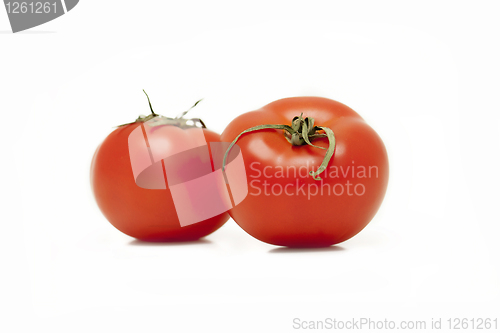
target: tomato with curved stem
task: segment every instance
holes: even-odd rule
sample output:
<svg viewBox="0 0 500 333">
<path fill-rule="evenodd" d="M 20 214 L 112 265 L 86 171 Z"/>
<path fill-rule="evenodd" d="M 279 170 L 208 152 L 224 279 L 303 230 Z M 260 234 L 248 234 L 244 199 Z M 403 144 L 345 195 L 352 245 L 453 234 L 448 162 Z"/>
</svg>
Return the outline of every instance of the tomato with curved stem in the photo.
<svg viewBox="0 0 500 333">
<path fill-rule="evenodd" d="M 388 157 L 384 144 L 378 135 L 355 111 L 341 103 L 329 99 L 317 97 L 295 97 L 282 99 L 269 104 L 258 110 L 246 113 L 233 120 L 221 135 L 222 140 L 237 143 L 242 153 L 248 180 L 249 192 L 247 197 L 238 205 L 230 210 L 231 217 L 248 233 L 261 241 L 280 246 L 299 247 L 322 247 L 343 242 L 360 232 L 372 219 L 382 203 L 387 187 L 389 174 Z"/>
</svg>

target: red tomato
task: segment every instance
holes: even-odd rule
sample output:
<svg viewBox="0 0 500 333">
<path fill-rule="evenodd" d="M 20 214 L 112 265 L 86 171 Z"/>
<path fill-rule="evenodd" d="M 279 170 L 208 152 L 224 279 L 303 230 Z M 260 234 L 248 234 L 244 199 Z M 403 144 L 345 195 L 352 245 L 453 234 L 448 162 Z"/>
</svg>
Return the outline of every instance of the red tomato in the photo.
<svg viewBox="0 0 500 333">
<path fill-rule="evenodd" d="M 114 227 L 128 235 L 144 241 L 186 241 L 199 239 L 213 232 L 222 226 L 229 218 L 228 212 L 224 212 L 199 222 L 181 227 L 180 222 L 172 194 L 172 190 L 165 184 L 184 178 L 183 171 L 188 170 L 190 174 L 202 172 L 205 167 L 211 168 L 213 164 L 209 155 L 204 158 L 194 150 L 166 166 L 164 159 L 159 166 L 162 176 L 161 181 L 165 182 L 163 189 L 149 189 L 138 186 L 134 174 L 129 151 L 129 145 L 144 145 L 144 136 L 129 136 L 132 132 L 143 123 L 140 121 L 119 127 L 111 133 L 107 137 L 97 149 L 94 155 L 91 166 L 91 187 L 100 210 Z M 183 145 L 191 139 L 194 131 L 202 131 L 206 142 L 220 142 L 220 136 L 216 133 L 207 129 L 191 128 L 185 129 L 171 125 L 161 125 L 162 134 L 155 139 L 160 141 L 157 146 L 161 147 L 163 154 L 171 150 L 182 151 Z M 214 193 L 219 189 L 199 189 L 200 193 L 187 193 L 194 198 L 203 196 L 205 192 Z M 179 174 L 169 174 L 165 170 L 173 171 Z M 153 130 L 161 130 L 157 126 Z M 142 179 L 143 183 L 149 180 Z M 143 129 L 148 125 L 142 125 Z"/>
<path fill-rule="evenodd" d="M 362 230 L 375 215 L 381 204 L 387 188 L 389 172 L 388 158 L 384 144 L 377 134 L 355 111 L 340 103 L 329 99 L 316 97 L 297 97 L 278 100 L 255 111 L 246 113 L 233 120 L 221 135 L 222 141 L 231 142 L 243 131 L 252 127 L 267 124 L 290 124 L 295 116 L 314 118 L 314 125 L 331 128 L 336 138 L 334 154 L 323 172 L 319 173 L 320 180 L 315 180 L 309 173 L 318 169 L 324 158 L 326 150 L 306 145 L 294 146 L 287 140 L 282 129 L 263 129 L 243 134 L 237 142 L 243 156 L 248 182 L 248 195 L 240 204 L 230 210 L 231 217 L 248 233 L 261 241 L 280 246 L 299 247 L 322 247 L 342 242 L 352 237 Z M 311 144 L 325 148 L 329 147 L 329 141 L 327 137 L 312 138 Z"/>
</svg>

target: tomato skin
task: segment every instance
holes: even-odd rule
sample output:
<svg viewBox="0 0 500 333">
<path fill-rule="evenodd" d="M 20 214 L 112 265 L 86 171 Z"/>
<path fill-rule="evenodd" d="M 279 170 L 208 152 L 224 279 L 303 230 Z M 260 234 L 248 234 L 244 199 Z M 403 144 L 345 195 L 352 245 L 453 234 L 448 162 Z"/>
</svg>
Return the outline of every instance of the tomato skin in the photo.
<svg viewBox="0 0 500 333">
<path fill-rule="evenodd" d="M 222 226 L 230 218 L 227 212 L 191 225 L 181 227 L 177 215 L 171 193 L 169 189 L 157 190 L 145 189 L 138 186 L 134 178 L 130 158 L 128 145 L 129 135 L 141 123 L 132 123 L 118 128 L 108 135 L 96 151 L 92 160 L 90 176 L 92 190 L 100 210 L 112 225 L 125 234 L 143 241 L 187 241 L 196 240 L 213 232 Z M 218 134 L 207 129 L 203 129 L 203 133 L 207 142 L 219 142 L 221 138 Z"/>
<path fill-rule="evenodd" d="M 243 114 L 232 121 L 221 135 L 222 141 L 231 142 L 245 129 L 264 124 L 290 124 L 293 118 L 303 113 L 303 117 L 313 117 L 316 125 L 331 128 L 335 134 L 336 140 L 335 153 L 326 170 L 320 175 L 321 181 L 314 180 L 307 172 L 318 168 L 325 155 L 325 150 L 305 145 L 301 146 L 292 146 L 285 138 L 282 130 L 266 129 L 245 134 L 236 142 L 242 151 L 249 187 L 249 194 L 240 204 L 230 210 L 231 217 L 250 235 L 264 242 L 280 246 L 297 247 L 325 247 L 342 242 L 356 235 L 371 221 L 381 204 L 387 188 L 389 174 L 388 157 L 384 144 L 377 134 L 355 111 L 340 103 L 329 99 L 317 97 L 293 97 L 279 100 L 269 104 L 258 110 Z M 372 166 L 373 177 L 359 178 L 353 177 L 350 171 L 340 177 L 328 177 L 335 170 L 353 170 L 346 167 L 353 166 Z M 326 194 L 327 186 L 331 189 L 336 185 L 345 188 L 361 182 L 365 190 L 362 195 L 333 195 L 333 191 Z M 328 148 L 328 138 L 319 138 L 311 142 L 315 145 Z M 323 185 L 324 194 L 311 195 L 316 187 L 319 191 Z M 300 170 L 307 167 L 306 171 L 299 174 Z M 290 170 L 280 174 L 279 170 Z"/>
</svg>

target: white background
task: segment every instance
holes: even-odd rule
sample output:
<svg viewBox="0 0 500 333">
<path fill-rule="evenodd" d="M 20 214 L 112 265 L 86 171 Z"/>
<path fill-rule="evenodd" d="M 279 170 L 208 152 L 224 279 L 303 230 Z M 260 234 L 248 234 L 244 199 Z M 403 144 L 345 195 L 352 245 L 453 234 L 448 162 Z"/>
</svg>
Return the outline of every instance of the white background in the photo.
<svg viewBox="0 0 500 333">
<path fill-rule="evenodd" d="M 11 34 L 6 12 L 0 7 L 0 110 L 2 118 L 2 225 L 0 289 L 0 331 L 8 332 L 293 332 L 293 319 L 308 320 L 371 318 L 375 320 L 425 320 L 441 318 L 445 329 L 447 317 L 492 318 L 500 314 L 499 205 L 500 59 L 500 3 L 493 1 L 249 1 L 81 1 L 72 11 L 58 19 L 20 34 Z M 209 127 L 220 132 L 236 116 L 283 97 L 313 95 L 335 99 L 358 111 L 383 138 L 389 153 L 391 170 L 388 193 L 380 210 L 368 227 L 353 239 L 326 250 L 292 250 L 261 243 L 245 233 L 232 220 L 204 241 L 187 244 L 142 244 L 117 231 L 102 216 L 91 195 L 88 176 L 91 156 L 99 143 L 118 125 L 149 112 L 142 88 L 147 90 L 158 113 L 174 116 L 200 98 L 206 98 L 190 115 L 203 118 Z"/>
</svg>

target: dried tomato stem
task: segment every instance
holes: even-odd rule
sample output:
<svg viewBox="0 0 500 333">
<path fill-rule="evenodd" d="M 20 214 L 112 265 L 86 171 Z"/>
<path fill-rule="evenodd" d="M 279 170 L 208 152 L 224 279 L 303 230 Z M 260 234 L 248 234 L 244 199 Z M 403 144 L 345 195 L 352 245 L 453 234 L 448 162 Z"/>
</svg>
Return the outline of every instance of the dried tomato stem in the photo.
<svg viewBox="0 0 500 333">
<path fill-rule="evenodd" d="M 152 107 L 149 96 L 143 88 L 143 92 L 146 94 L 151 112 L 151 114 L 147 116 L 139 116 L 134 122 L 123 124 L 116 127 L 121 127 L 127 125 L 135 123 L 140 122 L 144 123 L 155 118 L 157 118 L 153 121 L 148 124 L 153 127 L 163 125 L 170 125 L 177 126 L 183 128 L 192 128 L 190 127 L 206 128 L 206 126 L 202 120 L 198 118 L 194 118 L 190 119 L 183 118 L 188 112 L 200 103 L 202 99 L 198 100 L 192 107 L 182 113 L 178 116 L 174 118 L 165 117 L 155 113 Z"/>
<path fill-rule="evenodd" d="M 148 94 L 146 93 L 144 89 L 143 90 L 143 91 L 146 95 L 148 100 L 149 106 L 153 116 L 157 116 L 157 115 L 153 110 Z"/>
</svg>

